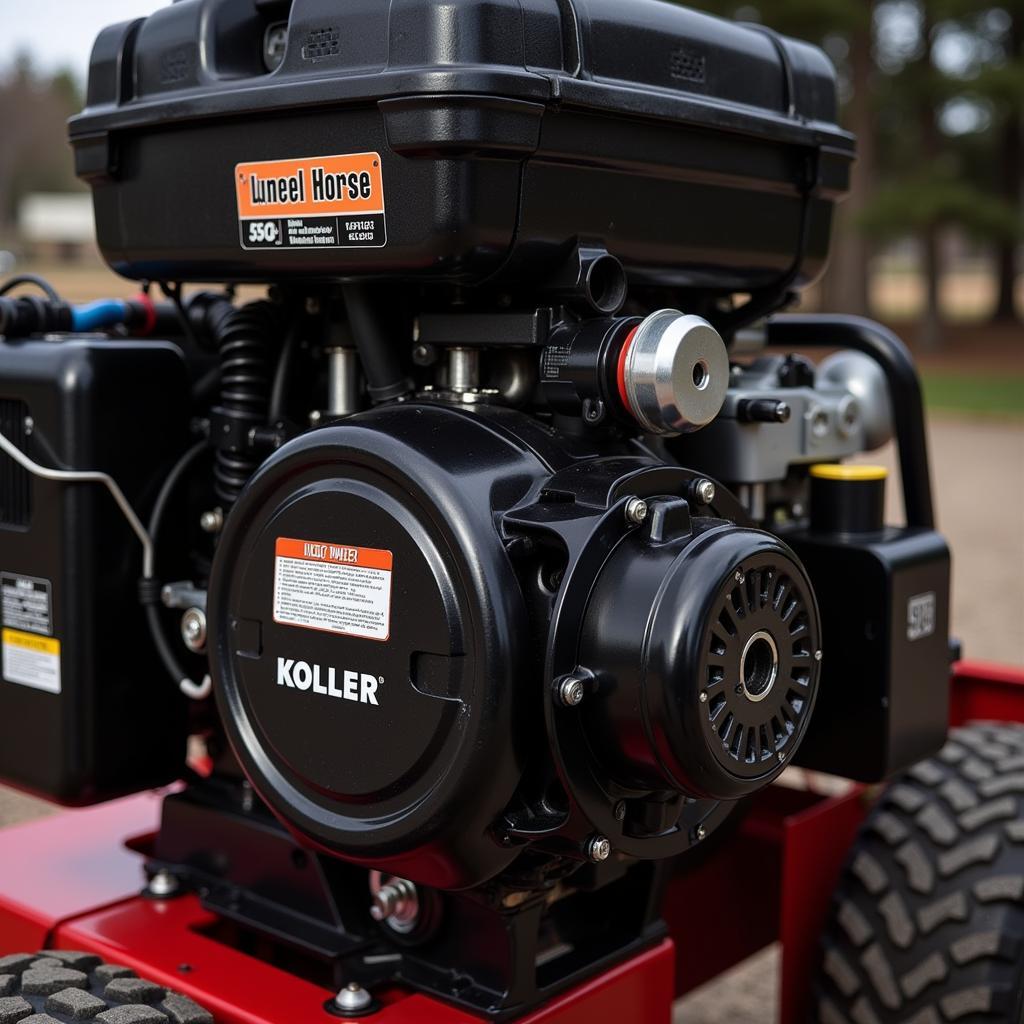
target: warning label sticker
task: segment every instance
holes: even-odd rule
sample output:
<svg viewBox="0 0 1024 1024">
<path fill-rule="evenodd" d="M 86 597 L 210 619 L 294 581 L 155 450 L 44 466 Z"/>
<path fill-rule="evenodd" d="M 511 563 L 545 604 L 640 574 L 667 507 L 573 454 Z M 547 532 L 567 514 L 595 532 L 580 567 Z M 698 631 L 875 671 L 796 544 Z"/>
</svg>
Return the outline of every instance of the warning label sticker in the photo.
<svg viewBox="0 0 1024 1024">
<path fill-rule="evenodd" d="M 11 573 L 0 573 L 0 614 L 3 626 L 48 635 L 52 635 L 51 598 L 51 586 L 48 580 Z"/>
<path fill-rule="evenodd" d="M 273 612 L 275 622 L 345 635 L 383 641 L 389 638 L 393 557 L 390 551 L 281 537 L 276 540 Z"/>
<path fill-rule="evenodd" d="M 235 182 L 241 246 L 245 249 L 310 249 L 328 247 L 383 247 L 386 243 L 385 211 L 380 156 L 372 152 L 297 159 L 252 162 L 235 165 Z"/>
<path fill-rule="evenodd" d="M 24 685 L 56 694 L 61 693 L 60 658 L 60 641 L 52 637 L 41 636 L 12 629 L 4 628 L 2 632 L 2 675 L 7 681 Z"/>
</svg>

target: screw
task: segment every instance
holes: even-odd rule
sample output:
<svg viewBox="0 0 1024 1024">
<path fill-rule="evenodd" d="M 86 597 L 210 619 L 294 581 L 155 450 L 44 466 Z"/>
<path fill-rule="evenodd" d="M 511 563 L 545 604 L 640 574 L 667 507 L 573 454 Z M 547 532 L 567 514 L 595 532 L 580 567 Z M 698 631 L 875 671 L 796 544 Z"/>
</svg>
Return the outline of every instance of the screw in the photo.
<svg viewBox="0 0 1024 1024">
<path fill-rule="evenodd" d="M 708 695 L 706 691 L 701 691 L 698 698 L 701 703 L 707 703 L 708 699 Z"/>
<path fill-rule="evenodd" d="M 613 815 L 616 821 L 620 821 L 624 820 L 626 813 L 626 806 L 625 801 L 621 801 L 616 802 L 613 808 Z"/>
<path fill-rule="evenodd" d="M 147 894 L 157 898 L 168 898 L 175 895 L 180 890 L 180 883 L 177 877 L 165 869 L 159 869 L 150 879 L 146 888 Z"/>
<path fill-rule="evenodd" d="M 219 533 L 223 526 L 224 520 L 224 515 L 223 511 L 219 506 L 213 509 L 203 512 L 200 517 L 200 527 L 204 532 L 212 534 Z"/>
<path fill-rule="evenodd" d="M 337 1010 L 346 1015 L 361 1015 L 372 1004 L 372 997 L 368 991 L 356 982 L 351 982 L 341 989 L 334 998 L 334 1004 Z"/>
<path fill-rule="evenodd" d="M 376 921 L 381 922 L 394 914 L 403 896 L 397 886 L 388 884 L 381 887 L 373 896 L 373 902 L 370 909 L 370 915 Z"/>
<path fill-rule="evenodd" d="M 184 613 L 181 622 L 181 636 L 186 647 L 195 654 L 204 651 L 207 637 L 207 624 L 205 612 L 200 607 L 191 607 Z"/>
<path fill-rule="evenodd" d="M 696 834 L 697 839 L 701 840 L 705 839 L 707 835 L 707 831 L 705 826 L 702 824 L 697 827 Z"/>
<path fill-rule="evenodd" d="M 791 417 L 791 408 L 788 403 L 780 401 L 776 403 L 774 413 L 776 422 L 783 423 L 788 422 Z"/>
<path fill-rule="evenodd" d="M 642 524 L 648 515 L 648 506 L 646 501 L 638 497 L 633 497 L 626 502 L 625 509 L 625 515 L 627 522 L 636 525 Z"/>
<path fill-rule="evenodd" d="M 814 653 L 814 660 L 820 662 L 822 659 L 822 651 L 818 648 Z"/>
<path fill-rule="evenodd" d="M 598 834 L 591 837 L 587 842 L 585 851 L 589 860 L 595 863 L 599 863 L 607 860 L 611 852 L 611 845 L 609 840 L 603 836 Z"/>
<path fill-rule="evenodd" d="M 576 707 L 584 700 L 585 690 L 582 680 L 574 676 L 567 676 L 562 679 L 558 686 L 558 695 L 562 704 L 567 707 Z"/>
<path fill-rule="evenodd" d="M 419 911 L 418 893 L 414 884 L 404 879 L 393 878 L 372 892 L 372 901 L 369 912 L 373 920 L 386 924 L 398 933 L 408 933 L 415 929 L 418 921 Z"/>
<path fill-rule="evenodd" d="M 694 485 L 694 492 L 699 502 L 705 505 L 709 505 L 714 501 L 716 494 L 716 488 L 714 482 L 708 479 L 701 479 Z"/>
</svg>

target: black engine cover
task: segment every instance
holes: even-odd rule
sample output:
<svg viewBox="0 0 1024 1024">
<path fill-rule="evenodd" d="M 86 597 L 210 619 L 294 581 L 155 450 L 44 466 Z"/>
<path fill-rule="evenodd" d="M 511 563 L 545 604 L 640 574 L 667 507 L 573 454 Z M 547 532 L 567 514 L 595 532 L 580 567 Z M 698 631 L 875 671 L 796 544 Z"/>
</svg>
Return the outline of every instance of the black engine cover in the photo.
<svg viewBox="0 0 1024 1024">
<path fill-rule="evenodd" d="M 323 848 L 433 886 L 458 889 L 492 876 L 514 856 L 485 834 L 514 792 L 521 769 L 518 682 L 528 675 L 530 653 L 520 641 L 526 630 L 525 605 L 492 517 L 523 497 L 547 471 L 536 456 L 481 421 L 445 408 L 420 406 L 378 411 L 298 437 L 264 465 L 232 512 L 215 564 L 211 585 L 212 664 L 220 709 L 235 751 L 259 793 L 289 826 Z"/>
</svg>

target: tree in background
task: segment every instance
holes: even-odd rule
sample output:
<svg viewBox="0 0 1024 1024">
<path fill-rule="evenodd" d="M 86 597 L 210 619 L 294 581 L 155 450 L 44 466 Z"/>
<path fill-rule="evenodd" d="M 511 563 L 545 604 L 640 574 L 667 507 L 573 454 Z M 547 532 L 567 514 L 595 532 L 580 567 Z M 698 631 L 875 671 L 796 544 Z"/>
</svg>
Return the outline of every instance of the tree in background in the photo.
<svg viewBox="0 0 1024 1024">
<path fill-rule="evenodd" d="M 843 124 L 858 136 L 858 159 L 848 200 L 840 208 L 831 264 L 823 283 L 825 305 L 841 312 L 868 312 L 870 241 L 914 237 L 920 244 L 926 296 L 920 341 L 932 347 L 941 339 L 942 232 L 951 225 L 992 247 L 997 256 L 999 289 L 996 317 L 1015 318 L 1016 255 L 1022 235 L 1021 198 L 1024 158 L 1022 127 L 1024 103 L 1024 0 L 751 0 L 689 0 L 712 13 L 759 21 L 783 32 L 820 43 L 836 62 L 840 77 Z"/>
<path fill-rule="evenodd" d="M 82 188 L 75 178 L 66 135 L 66 120 L 81 108 L 82 99 L 77 80 L 71 72 L 64 71 L 51 75 L 38 73 L 27 56 L 19 55 L 6 76 L 0 76 L 0 122 L 4 127 L 4 144 L 0 148 L 0 232 L 10 231 L 15 223 L 19 201 L 26 193 L 44 191 L 65 192 Z"/>
<path fill-rule="evenodd" d="M 953 27 L 964 35 L 966 41 L 958 67 L 953 69 L 964 82 L 967 102 L 972 103 L 975 120 L 987 125 L 992 154 L 973 153 L 972 174 L 990 185 L 1003 204 L 1003 223 L 992 233 L 996 249 L 997 300 L 994 315 L 996 321 L 1016 321 L 1015 285 L 1018 272 L 1017 255 L 1022 234 L 1021 213 L 1024 188 L 1024 0 L 1006 0 L 990 5 L 974 0 L 935 0 L 941 14 L 951 20 Z"/>
<path fill-rule="evenodd" d="M 850 194 L 838 210 L 834 245 L 829 270 L 823 283 L 827 308 L 838 312 L 863 313 L 868 309 L 869 240 L 858 226 L 873 193 L 876 171 L 872 100 L 875 72 L 872 49 L 875 0 L 739 0 L 690 0 L 691 5 L 712 13 L 744 20 L 755 20 L 785 34 L 814 41 L 825 48 L 839 69 L 844 126 L 858 137 L 858 155 L 852 173 Z"/>
</svg>

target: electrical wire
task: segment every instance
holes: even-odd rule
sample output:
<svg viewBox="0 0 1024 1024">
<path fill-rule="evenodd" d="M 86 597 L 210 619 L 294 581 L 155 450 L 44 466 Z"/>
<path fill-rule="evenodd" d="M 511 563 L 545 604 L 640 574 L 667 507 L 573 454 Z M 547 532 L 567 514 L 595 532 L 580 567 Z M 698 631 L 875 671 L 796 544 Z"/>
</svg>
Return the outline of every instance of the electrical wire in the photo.
<svg viewBox="0 0 1024 1024">
<path fill-rule="evenodd" d="M 205 439 L 186 451 L 166 477 L 155 502 L 148 529 L 143 524 L 116 481 L 108 474 L 100 471 L 55 469 L 38 464 L 0 431 L 0 449 L 26 471 L 39 478 L 64 484 L 73 483 L 96 483 L 106 486 L 143 548 L 143 579 L 150 582 L 155 579 L 155 539 L 165 510 L 174 489 L 186 469 L 209 445 Z M 185 695 L 193 699 L 202 699 L 209 695 L 213 684 L 208 674 L 198 685 L 181 668 L 161 629 L 157 606 L 149 603 L 145 609 L 155 644 L 162 661 Z"/>
<path fill-rule="evenodd" d="M 52 284 L 39 275 L 28 273 L 20 273 L 6 280 L 0 287 L 0 296 L 7 294 L 15 288 L 26 284 L 35 286 L 45 293 L 52 302 L 61 302 L 60 296 Z"/>
<path fill-rule="evenodd" d="M 207 673 L 200 683 L 195 683 L 181 665 L 166 637 L 160 620 L 159 609 L 156 604 L 146 604 L 146 617 L 155 646 L 163 664 L 184 695 L 194 700 L 201 700 L 209 696 L 212 689 L 212 679 Z M 164 514 L 175 489 L 185 473 L 196 459 L 208 449 L 209 443 L 205 438 L 184 452 L 167 475 L 156 497 L 149 520 L 148 531 L 154 549 Z"/>
<path fill-rule="evenodd" d="M 39 478 L 62 483 L 98 483 L 106 487 L 114 499 L 142 546 L 143 552 L 143 577 L 149 578 L 153 577 L 154 551 L 152 539 L 118 484 L 109 474 L 99 471 L 88 471 L 55 469 L 43 466 L 33 460 L 0 431 L 0 449 L 24 469 Z"/>
</svg>

